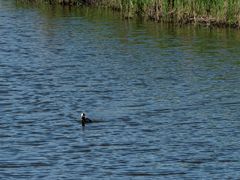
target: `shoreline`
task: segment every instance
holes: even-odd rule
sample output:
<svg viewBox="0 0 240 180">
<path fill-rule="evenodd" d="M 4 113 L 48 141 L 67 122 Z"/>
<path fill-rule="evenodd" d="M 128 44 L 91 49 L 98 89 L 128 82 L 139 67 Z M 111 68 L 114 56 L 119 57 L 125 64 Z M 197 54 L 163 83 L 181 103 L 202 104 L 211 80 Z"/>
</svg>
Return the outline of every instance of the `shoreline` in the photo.
<svg viewBox="0 0 240 180">
<path fill-rule="evenodd" d="M 209 0 L 202 2 L 202 0 L 197 0 L 190 3 L 186 3 L 190 0 L 16 0 L 22 2 L 39 3 L 60 4 L 63 6 L 84 6 L 106 8 L 112 9 L 114 11 L 120 11 L 124 19 L 131 19 L 135 17 L 139 17 L 157 22 L 162 22 L 178 24 L 182 25 L 187 24 L 192 24 L 205 26 L 212 27 L 231 28 L 240 29 L 240 3 L 235 0 L 222 0 L 216 3 Z"/>
</svg>

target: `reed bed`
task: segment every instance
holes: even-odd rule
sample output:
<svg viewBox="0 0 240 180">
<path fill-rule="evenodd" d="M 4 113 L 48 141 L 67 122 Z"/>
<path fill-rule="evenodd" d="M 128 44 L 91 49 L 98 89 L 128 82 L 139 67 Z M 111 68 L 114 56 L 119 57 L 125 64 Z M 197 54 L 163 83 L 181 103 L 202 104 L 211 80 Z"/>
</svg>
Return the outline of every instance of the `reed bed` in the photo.
<svg viewBox="0 0 240 180">
<path fill-rule="evenodd" d="M 132 18 L 136 16 L 140 16 L 146 18 L 152 19 L 156 21 L 162 21 L 182 23 L 202 23 L 209 26 L 212 25 L 221 26 L 225 26 L 240 27 L 240 0 L 24 0 L 27 1 L 43 1 L 53 3 L 59 3 L 65 5 L 80 5 L 84 4 L 96 6 L 101 6 L 111 8 L 115 10 L 121 11 L 125 18 Z"/>
</svg>

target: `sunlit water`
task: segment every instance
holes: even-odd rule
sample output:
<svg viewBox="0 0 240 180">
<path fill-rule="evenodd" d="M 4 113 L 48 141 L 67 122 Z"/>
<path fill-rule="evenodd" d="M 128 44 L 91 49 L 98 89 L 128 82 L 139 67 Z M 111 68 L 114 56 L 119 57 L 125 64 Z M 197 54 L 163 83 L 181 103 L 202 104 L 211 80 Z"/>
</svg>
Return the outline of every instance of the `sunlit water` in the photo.
<svg viewBox="0 0 240 180">
<path fill-rule="evenodd" d="M 224 30 L 192 27 L 176 27 L 137 20 L 123 21 L 119 15 L 96 9 L 73 9 L 57 7 L 23 5 L 10 1 L 0 0 L 0 179 L 142 179 L 236 179 L 240 177 L 240 42 L 240 33 L 236 30 Z M 83 129 L 79 121 L 79 115 L 84 111 L 95 121 Z"/>
</svg>

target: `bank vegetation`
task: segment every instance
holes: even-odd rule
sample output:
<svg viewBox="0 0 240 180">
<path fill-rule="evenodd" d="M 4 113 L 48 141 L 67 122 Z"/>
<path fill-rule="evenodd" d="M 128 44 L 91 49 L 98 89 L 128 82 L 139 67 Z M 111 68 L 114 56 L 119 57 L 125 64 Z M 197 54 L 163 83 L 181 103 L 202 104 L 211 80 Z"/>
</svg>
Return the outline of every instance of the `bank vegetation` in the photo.
<svg viewBox="0 0 240 180">
<path fill-rule="evenodd" d="M 80 5 L 97 6 L 111 8 L 114 10 L 120 11 L 123 15 L 124 18 L 133 18 L 137 16 L 140 16 L 147 19 L 151 19 L 158 22 L 162 21 L 165 22 L 173 22 L 183 24 L 189 23 L 198 24 L 203 24 L 208 26 L 212 26 L 231 27 L 240 28 L 240 0 L 22 0 L 20 1 L 43 2 L 52 3 L 50 4 L 58 3 L 64 5 L 82 6 Z"/>
</svg>

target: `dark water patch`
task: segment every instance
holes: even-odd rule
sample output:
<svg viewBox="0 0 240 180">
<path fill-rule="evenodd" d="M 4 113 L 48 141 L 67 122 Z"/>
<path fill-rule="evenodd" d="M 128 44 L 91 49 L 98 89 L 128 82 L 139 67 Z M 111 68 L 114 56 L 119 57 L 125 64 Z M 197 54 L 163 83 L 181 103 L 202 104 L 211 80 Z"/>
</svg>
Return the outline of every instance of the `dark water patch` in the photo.
<svg viewBox="0 0 240 180">
<path fill-rule="evenodd" d="M 164 172 L 156 173 L 140 172 L 130 172 L 126 173 L 127 176 L 140 177 L 155 177 L 155 178 L 163 176 L 176 176 L 180 177 L 179 176 L 187 174 L 186 172 Z"/>
<path fill-rule="evenodd" d="M 186 160 L 181 160 L 181 163 L 192 164 L 199 164 L 197 165 L 205 163 L 213 162 L 216 160 L 214 159 L 184 159 Z"/>
<path fill-rule="evenodd" d="M 238 160 L 228 159 L 221 159 L 223 160 L 218 160 L 218 162 L 223 163 L 239 163 L 239 161 Z"/>
<path fill-rule="evenodd" d="M 35 162 L 26 164 L 25 162 L 24 164 L 18 163 L 2 162 L 1 163 L 0 168 L 5 169 L 9 169 L 7 168 L 13 169 L 24 168 L 29 167 L 38 168 L 51 166 L 51 164 L 43 162 Z"/>
</svg>

